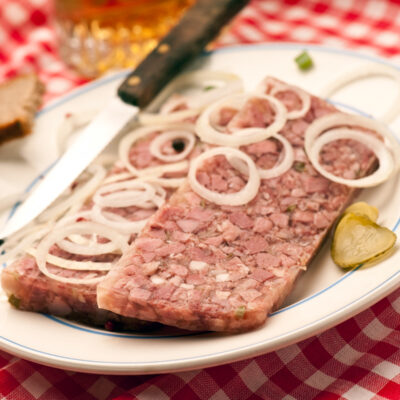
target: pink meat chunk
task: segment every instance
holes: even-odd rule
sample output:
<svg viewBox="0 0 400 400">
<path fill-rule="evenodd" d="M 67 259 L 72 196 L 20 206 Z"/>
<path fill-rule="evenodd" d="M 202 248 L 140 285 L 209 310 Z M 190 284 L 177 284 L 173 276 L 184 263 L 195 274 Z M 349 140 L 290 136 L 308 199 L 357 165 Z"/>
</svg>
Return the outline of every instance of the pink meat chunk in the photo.
<svg viewBox="0 0 400 400">
<path fill-rule="evenodd" d="M 122 315 L 161 323 L 185 329 L 235 332 L 255 329 L 265 322 L 268 314 L 279 306 L 291 290 L 297 277 L 310 263 L 335 220 L 356 194 L 353 189 L 327 180 L 318 174 L 304 155 L 304 131 L 314 119 L 338 110 L 321 100 L 312 96 L 311 108 L 304 118 L 288 121 L 281 132 L 294 146 L 296 160 L 290 170 L 277 178 L 262 180 L 258 195 L 244 206 L 219 206 L 202 199 L 192 191 L 188 183 L 179 189 L 162 208 L 153 215 L 140 235 L 140 240 L 149 240 L 160 237 L 159 230 L 165 231 L 165 245 L 172 249 L 181 244 L 179 251 L 163 252 L 143 248 L 133 244 L 98 287 L 98 302 L 100 307 Z M 350 154 L 356 157 L 358 176 L 366 175 L 372 168 L 376 158 L 366 147 L 343 141 L 335 144 L 336 158 L 331 162 L 328 148 L 322 156 L 336 174 L 342 176 L 346 173 L 345 166 Z M 245 179 L 222 157 L 215 157 L 204 164 L 198 173 L 204 185 L 213 189 L 213 175 L 220 174 L 219 181 L 229 181 L 234 174 L 241 188 Z M 265 119 L 259 114 L 266 104 L 252 108 L 249 103 L 235 115 L 235 125 L 252 126 L 251 118 L 256 126 L 270 118 L 270 112 Z M 260 148 L 276 152 L 275 146 L 265 144 L 241 147 L 259 165 L 264 154 Z M 205 217 L 195 219 L 193 215 L 201 206 Z M 151 272 L 146 268 L 147 258 L 156 266 Z M 242 123 L 239 119 L 240 115 L 246 120 Z"/>
</svg>

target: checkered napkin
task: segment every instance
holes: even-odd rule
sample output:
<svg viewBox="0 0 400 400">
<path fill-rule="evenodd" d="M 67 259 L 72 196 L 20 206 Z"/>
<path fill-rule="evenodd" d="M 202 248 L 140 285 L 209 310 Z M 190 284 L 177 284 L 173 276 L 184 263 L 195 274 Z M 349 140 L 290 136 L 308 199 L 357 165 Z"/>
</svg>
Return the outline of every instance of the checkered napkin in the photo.
<svg viewBox="0 0 400 400">
<path fill-rule="evenodd" d="M 236 399 L 284 399 L 288 400 L 327 399 L 400 399 L 400 288 L 372 307 L 338 326 L 299 343 L 262 356 L 218 367 L 175 374 L 144 376 L 110 376 L 75 373 L 47 367 L 23 360 L 0 351 L 0 400 L 42 400 L 107 399 L 124 400 L 211 399 L 215 400 Z M 400 63 L 400 0 L 387 0 L 254 0 L 241 14 L 218 41 L 217 46 L 270 41 L 292 41 L 342 46 L 378 53 Z M 0 81 L 21 72 L 36 71 L 47 86 L 46 100 L 56 97 L 85 81 L 66 68 L 57 55 L 55 34 L 51 26 L 51 10 L 49 0 L 0 0 Z"/>
</svg>

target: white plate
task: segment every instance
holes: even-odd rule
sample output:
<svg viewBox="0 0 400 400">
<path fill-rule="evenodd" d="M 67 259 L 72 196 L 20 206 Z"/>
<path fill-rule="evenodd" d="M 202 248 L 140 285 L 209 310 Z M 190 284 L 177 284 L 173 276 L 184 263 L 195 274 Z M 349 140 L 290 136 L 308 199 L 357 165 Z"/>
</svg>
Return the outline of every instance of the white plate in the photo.
<svg viewBox="0 0 400 400">
<path fill-rule="evenodd" d="M 134 374 L 157 373 L 201 368 L 248 358 L 274 350 L 318 333 L 358 313 L 394 290 L 400 283 L 400 252 L 396 251 L 391 257 L 371 268 L 360 268 L 346 273 L 333 264 L 326 247 L 298 282 L 295 290 L 282 308 L 271 316 L 262 328 L 248 333 L 229 335 L 211 333 L 175 334 L 117 334 L 90 328 L 58 318 L 14 310 L 8 304 L 4 294 L 0 290 L 0 348 L 21 357 L 52 366 L 79 371 L 118 374 Z M 194 67 L 229 71 L 239 74 L 243 79 L 247 89 L 253 88 L 268 73 L 288 82 L 296 84 L 317 95 L 320 89 L 340 72 L 371 62 L 389 63 L 367 55 L 321 47 L 277 44 L 228 48 L 200 58 Z M 56 157 L 54 132 L 65 113 L 101 107 L 108 95 L 114 92 L 124 74 L 120 73 L 94 82 L 73 92 L 54 102 L 39 113 L 36 123 L 36 132 L 22 143 L 5 146 L 0 150 L 0 183 L 3 189 L 14 190 L 24 187 L 51 163 Z M 353 85 L 340 93 L 335 100 L 378 117 L 395 96 L 396 88 L 385 78 L 373 78 Z M 364 191 L 360 197 L 377 206 L 381 212 L 379 222 L 398 232 L 400 212 L 400 186 L 396 178 L 375 189 Z M 306 47 L 315 61 L 315 68 L 307 73 L 299 72 L 293 59 Z M 399 127 L 399 120 L 392 127 Z"/>
</svg>

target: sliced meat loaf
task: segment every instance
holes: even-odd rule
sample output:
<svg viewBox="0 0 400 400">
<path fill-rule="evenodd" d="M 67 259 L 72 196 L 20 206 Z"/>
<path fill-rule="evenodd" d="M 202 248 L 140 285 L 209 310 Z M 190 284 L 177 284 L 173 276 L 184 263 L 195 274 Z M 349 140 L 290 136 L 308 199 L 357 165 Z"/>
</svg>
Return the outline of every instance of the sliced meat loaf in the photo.
<svg viewBox="0 0 400 400">
<path fill-rule="evenodd" d="M 38 268 L 35 258 L 30 255 L 26 254 L 7 266 L 1 273 L 1 285 L 12 305 L 17 309 L 51 314 L 86 323 L 92 325 L 105 327 L 112 330 L 141 330 L 151 328 L 154 324 L 133 318 L 125 318 L 108 311 L 99 309 L 96 300 L 96 284 L 80 284 L 59 282 L 43 274 Z M 134 166 L 139 169 L 163 164 L 149 153 L 149 147 L 152 140 L 156 135 L 152 134 L 133 145 L 130 151 L 130 159 Z M 58 275 L 71 278 L 95 277 L 105 273 L 101 272 L 76 271 L 63 269 L 47 263 L 49 271 Z M 155 209 L 144 209 L 131 206 L 124 209 L 119 209 L 119 214 L 130 220 L 138 220 L 145 218 L 154 213 Z M 67 259 L 87 260 L 96 261 L 91 257 L 82 258 L 67 254 L 53 245 L 52 254 Z M 127 172 L 118 161 L 111 170 L 110 175 Z M 104 255 L 110 259 L 104 261 L 115 261 L 115 255 Z M 90 199 L 83 209 L 88 210 L 92 206 Z M 130 240 L 132 241 L 136 238 L 136 234 L 132 234 Z M 173 189 L 166 189 L 169 197 Z M 192 153 L 200 150 L 198 146 Z"/>
<path fill-rule="evenodd" d="M 304 154 L 304 131 L 315 119 L 337 111 L 332 105 L 312 96 L 310 109 L 304 117 L 288 120 L 281 132 L 294 147 L 295 160 L 290 170 L 277 178 L 262 180 L 258 195 L 249 203 L 242 206 L 218 206 L 203 199 L 193 192 L 188 183 L 179 189 L 170 199 L 150 220 L 135 242 L 114 268 L 98 286 L 98 303 L 100 307 L 122 315 L 161 323 L 185 329 L 235 332 L 253 329 L 262 325 L 270 312 L 278 307 L 291 290 L 297 277 L 310 263 L 335 220 L 355 194 L 353 189 L 330 181 L 319 175 Z M 331 171 L 341 176 L 361 176 L 371 169 L 375 161 L 374 154 L 361 144 L 350 140 L 342 140 L 328 146 L 322 156 L 330 166 Z M 210 189 L 220 191 L 238 191 L 245 183 L 246 177 L 239 174 L 224 157 L 215 157 L 204 164 L 197 174 L 197 179 Z M 275 140 L 268 140 L 241 147 L 262 169 L 272 165 L 278 157 Z M 264 107 L 251 100 L 245 109 L 236 114 L 228 109 L 221 118 L 226 125 L 231 120 L 242 126 L 253 126 L 263 119 L 259 112 Z M 296 93 L 279 93 L 283 101 L 296 107 Z"/>
</svg>

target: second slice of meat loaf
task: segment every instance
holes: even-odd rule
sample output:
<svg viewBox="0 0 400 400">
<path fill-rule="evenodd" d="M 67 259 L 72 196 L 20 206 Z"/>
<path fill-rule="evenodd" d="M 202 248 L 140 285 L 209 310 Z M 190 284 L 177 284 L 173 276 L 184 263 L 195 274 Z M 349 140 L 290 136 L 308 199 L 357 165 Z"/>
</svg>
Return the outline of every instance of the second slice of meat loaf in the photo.
<svg viewBox="0 0 400 400">
<path fill-rule="evenodd" d="M 263 324 L 270 312 L 278 307 L 291 290 L 295 279 L 309 264 L 335 220 L 354 196 L 354 190 L 326 179 L 317 173 L 304 154 L 304 131 L 315 119 L 338 110 L 321 100 L 312 96 L 310 109 L 304 117 L 288 121 L 280 133 L 288 139 L 294 148 L 295 160 L 291 169 L 277 178 L 262 180 L 257 196 L 248 204 L 241 206 L 219 206 L 204 200 L 192 191 L 188 183 L 174 194 L 170 199 L 150 220 L 132 247 L 120 260 L 117 265 L 98 286 L 98 303 L 100 307 L 122 315 L 161 323 L 191 330 L 208 330 L 233 332 L 253 329 Z M 375 161 L 373 153 L 359 143 L 348 140 L 335 142 L 323 155 L 329 161 L 332 172 L 349 177 L 348 167 L 356 161 L 357 176 L 365 175 Z M 215 157 L 204 164 L 197 174 L 198 179 L 211 190 L 239 190 L 247 179 L 231 166 L 224 157 Z M 266 168 L 268 156 L 277 156 L 273 139 L 241 147 L 258 164 Z M 241 114 L 249 116 L 257 114 L 250 109 Z M 249 107 L 261 108 L 252 100 Z M 242 124 L 249 127 L 249 120 Z"/>
<path fill-rule="evenodd" d="M 1 271 L 0 282 L 3 289 L 12 305 L 21 310 L 31 311 L 55 315 L 97 326 L 104 326 L 108 329 L 127 330 L 140 330 L 151 328 L 153 324 L 133 318 L 125 318 L 108 311 L 97 308 L 96 289 L 97 284 L 67 283 L 55 280 L 42 273 L 37 266 L 35 257 L 29 254 L 25 254 L 17 259 Z M 152 140 L 156 137 L 155 132 L 137 142 L 130 148 L 130 159 L 138 169 L 165 164 L 152 156 L 149 149 Z M 92 277 L 101 276 L 105 272 L 97 271 L 69 270 L 60 268 L 49 263 L 47 267 L 53 274 L 65 277 L 80 279 L 88 276 Z M 131 206 L 112 210 L 132 221 L 148 217 L 155 209 Z M 74 259 L 78 261 L 108 261 L 113 262 L 117 259 L 114 254 L 102 255 L 100 260 L 92 256 L 78 256 L 67 253 L 53 245 L 52 254 L 67 259 Z M 121 172 L 126 172 L 118 161 L 110 173 L 109 177 L 116 176 Z M 89 210 L 94 203 L 89 199 L 83 210 Z M 135 240 L 137 234 L 130 234 L 130 241 Z M 174 189 L 166 188 L 168 196 Z M 189 156 L 201 150 L 197 147 Z M 77 221 L 83 220 L 78 212 Z"/>
</svg>

